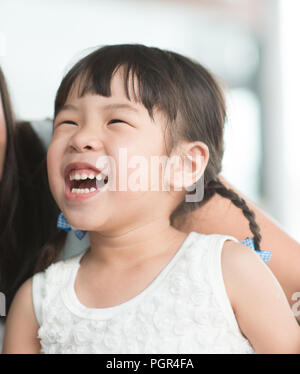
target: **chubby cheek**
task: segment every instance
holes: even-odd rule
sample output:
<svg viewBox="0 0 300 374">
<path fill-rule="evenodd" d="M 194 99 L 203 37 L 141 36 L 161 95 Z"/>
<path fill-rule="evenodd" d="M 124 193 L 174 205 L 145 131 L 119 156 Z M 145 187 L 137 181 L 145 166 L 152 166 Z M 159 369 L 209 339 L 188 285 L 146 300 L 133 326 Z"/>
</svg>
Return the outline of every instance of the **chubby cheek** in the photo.
<svg viewBox="0 0 300 374">
<path fill-rule="evenodd" d="M 53 196 L 57 203 L 59 203 L 59 197 L 60 193 L 64 191 L 64 181 L 60 171 L 62 157 L 61 159 L 61 153 L 55 143 L 51 143 L 48 149 L 47 156 L 47 163 L 48 177 L 50 188 L 51 191 Z"/>
<path fill-rule="evenodd" d="M 136 154 L 141 155 L 140 162 L 135 163 L 133 162 L 132 167 L 134 168 L 129 168 L 128 173 L 130 179 L 131 177 L 131 182 L 137 179 L 137 184 L 141 184 L 143 190 L 147 189 L 147 191 L 159 191 L 162 186 L 162 171 L 164 162 L 167 157 L 164 150 L 164 147 L 159 137 L 152 139 L 149 143 L 144 142 L 144 147 L 136 150 Z M 132 153 L 133 160 L 135 155 Z M 140 176 L 142 180 L 138 177 Z"/>
<path fill-rule="evenodd" d="M 159 162 L 156 162 L 158 158 L 166 155 L 164 134 L 162 130 L 157 126 L 150 124 L 142 130 L 134 132 L 121 132 L 122 126 L 117 137 L 112 131 L 111 138 L 107 138 L 105 143 L 106 147 L 106 152 L 112 160 L 110 173 L 112 181 L 110 184 L 111 188 L 119 193 L 114 194 L 114 198 L 126 199 L 136 198 L 140 186 L 143 192 L 151 190 L 154 178 L 156 185 L 161 179 L 161 175 Z"/>
</svg>

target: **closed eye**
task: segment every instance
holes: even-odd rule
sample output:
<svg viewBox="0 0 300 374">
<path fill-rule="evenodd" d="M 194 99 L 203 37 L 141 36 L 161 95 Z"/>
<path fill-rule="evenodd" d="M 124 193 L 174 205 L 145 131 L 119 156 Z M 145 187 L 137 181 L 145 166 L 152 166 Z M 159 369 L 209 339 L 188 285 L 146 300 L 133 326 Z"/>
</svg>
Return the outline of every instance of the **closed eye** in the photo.
<svg viewBox="0 0 300 374">
<path fill-rule="evenodd" d="M 125 123 L 125 122 L 119 119 L 114 119 L 110 121 L 109 120 L 108 124 L 119 123 Z"/>
<path fill-rule="evenodd" d="M 64 120 L 66 121 L 57 122 L 59 123 L 54 123 L 54 129 L 58 127 L 59 126 L 66 124 L 77 125 L 74 121 Z"/>
<path fill-rule="evenodd" d="M 72 124 L 77 125 L 75 122 L 71 121 L 64 121 L 59 124 Z"/>
</svg>

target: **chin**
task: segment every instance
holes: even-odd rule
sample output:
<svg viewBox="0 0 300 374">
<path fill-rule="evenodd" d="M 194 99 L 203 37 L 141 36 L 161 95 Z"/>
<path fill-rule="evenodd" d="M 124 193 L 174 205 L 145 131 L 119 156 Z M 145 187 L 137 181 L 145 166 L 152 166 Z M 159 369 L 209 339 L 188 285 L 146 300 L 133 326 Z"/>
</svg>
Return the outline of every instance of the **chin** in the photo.
<svg viewBox="0 0 300 374">
<path fill-rule="evenodd" d="M 98 231 L 99 227 L 103 226 L 101 220 L 94 219 L 96 218 L 94 217 L 86 217 L 89 215 L 85 214 L 79 215 L 81 214 L 72 213 L 74 214 L 67 214 L 67 216 L 66 217 L 70 225 L 79 230 L 90 231 Z M 95 225 L 95 222 L 97 222 L 97 225 Z"/>
</svg>

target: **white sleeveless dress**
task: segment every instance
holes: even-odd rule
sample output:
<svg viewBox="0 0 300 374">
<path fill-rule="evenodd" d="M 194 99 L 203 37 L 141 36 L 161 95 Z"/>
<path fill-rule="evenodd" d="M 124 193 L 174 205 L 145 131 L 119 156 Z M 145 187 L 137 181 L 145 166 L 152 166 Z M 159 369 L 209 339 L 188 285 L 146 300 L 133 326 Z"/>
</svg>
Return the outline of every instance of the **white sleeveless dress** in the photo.
<svg viewBox="0 0 300 374">
<path fill-rule="evenodd" d="M 234 237 L 226 235 L 207 235 L 191 232 L 175 255 L 149 286 L 136 296 L 121 304 L 106 308 L 89 308 L 81 304 L 76 295 L 74 288 L 74 282 L 83 253 L 67 260 L 57 262 L 33 277 L 33 301 L 35 313 L 40 326 L 38 334 L 41 344 L 41 353 L 101 353 L 122 354 L 131 353 L 160 354 L 227 353 L 255 353 L 249 341 L 242 335 L 227 295 L 222 275 L 221 260 L 221 253 L 225 239 L 239 242 Z"/>
</svg>

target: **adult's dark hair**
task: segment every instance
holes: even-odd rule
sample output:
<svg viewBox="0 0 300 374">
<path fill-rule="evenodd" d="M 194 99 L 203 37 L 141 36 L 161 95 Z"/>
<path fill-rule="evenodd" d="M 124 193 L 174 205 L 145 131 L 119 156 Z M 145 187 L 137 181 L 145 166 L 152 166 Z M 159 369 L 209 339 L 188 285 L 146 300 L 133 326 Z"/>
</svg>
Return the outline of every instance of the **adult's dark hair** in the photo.
<svg viewBox="0 0 300 374">
<path fill-rule="evenodd" d="M 46 164 L 46 150 L 28 122 L 15 122 L 6 83 L 3 74 L 0 68 L 0 90 L 6 128 L 7 139 L 2 178 L 0 182 L 0 291 L 6 295 L 6 305 L 7 311 L 17 290 L 23 282 L 43 266 L 43 259 L 46 255 L 47 249 L 42 247 L 50 240 L 55 240 L 60 249 L 66 236 L 62 233 L 57 233 L 56 226 L 56 221 L 59 211 L 49 191 Z"/>
</svg>

